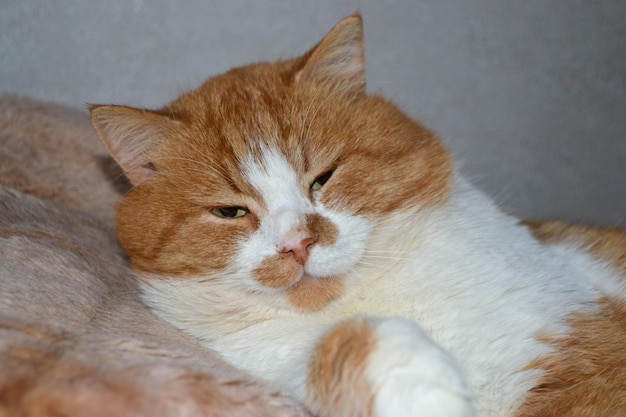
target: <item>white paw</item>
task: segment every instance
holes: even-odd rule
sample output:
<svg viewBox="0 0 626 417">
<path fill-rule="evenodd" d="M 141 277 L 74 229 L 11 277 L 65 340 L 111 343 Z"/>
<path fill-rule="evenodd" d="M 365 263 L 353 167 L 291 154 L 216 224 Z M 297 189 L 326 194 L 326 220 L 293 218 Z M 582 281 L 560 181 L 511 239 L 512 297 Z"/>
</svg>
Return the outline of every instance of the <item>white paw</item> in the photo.
<svg viewBox="0 0 626 417">
<path fill-rule="evenodd" d="M 463 374 L 453 359 L 430 339 L 417 324 L 410 320 L 399 318 L 374 320 L 375 331 L 378 337 L 377 347 L 370 357 L 367 369 L 368 378 L 376 390 L 375 413 L 376 417 L 471 417 L 475 415 L 471 402 L 472 396 L 466 385 Z"/>
</svg>

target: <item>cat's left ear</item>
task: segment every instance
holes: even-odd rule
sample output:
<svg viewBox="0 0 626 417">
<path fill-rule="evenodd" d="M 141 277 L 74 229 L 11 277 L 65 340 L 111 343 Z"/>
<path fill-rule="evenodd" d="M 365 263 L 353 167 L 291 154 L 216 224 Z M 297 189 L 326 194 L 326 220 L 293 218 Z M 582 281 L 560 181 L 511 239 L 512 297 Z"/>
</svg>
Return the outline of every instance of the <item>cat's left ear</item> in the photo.
<svg viewBox="0 0 626 417">
<path fill-rule="evenodd" d="M 365 50 L 361 15 L 355 14 L 340 21 L 315 47 L 302 57 L 303 63 L 295 75 L 295 82 L 312 81 L 318 83 L 329 83 L 340 90 L 349 94 L 360 95 L 365 94 Z"/>
<path fill-rule="evenodd" d="M 178 122 L 164 115 L 155 112 L 123 106 L 103 105 L 91 105 L 90 110 L 92 123 L 100 138 L 111 155 L 121 167 L 128 178 L 133 185 L 138 185 L 156 174 L 156 165 L 154 161 L 155 151 L 175 130 Z"/>
</svg>

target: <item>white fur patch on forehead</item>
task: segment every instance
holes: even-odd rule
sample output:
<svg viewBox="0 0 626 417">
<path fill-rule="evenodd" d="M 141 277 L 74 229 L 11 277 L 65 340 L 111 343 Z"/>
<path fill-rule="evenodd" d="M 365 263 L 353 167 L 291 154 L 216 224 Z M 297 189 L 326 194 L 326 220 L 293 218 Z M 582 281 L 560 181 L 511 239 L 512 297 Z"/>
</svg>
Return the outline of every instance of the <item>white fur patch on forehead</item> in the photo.
<svg viewBox="0 0 626 417">
<path fill-rule="evenodd" d="M 296 172 L 282 153 L 274 148 L 262 147 L 260 157 L 250 154 L 242 164 L 243 176 L 263 197 L 266 209 L 271 212 L 281 208 L 306 212 L 311 210 L 310 203 L 304 194 Z"/>
</svg>

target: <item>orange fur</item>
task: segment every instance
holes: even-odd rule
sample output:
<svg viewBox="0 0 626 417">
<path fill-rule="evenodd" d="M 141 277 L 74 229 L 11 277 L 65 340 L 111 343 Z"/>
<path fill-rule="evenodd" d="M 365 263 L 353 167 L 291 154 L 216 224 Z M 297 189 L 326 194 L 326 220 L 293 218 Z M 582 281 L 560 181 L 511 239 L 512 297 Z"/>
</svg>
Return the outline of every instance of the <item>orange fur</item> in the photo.
<svg viewBox="0 0 626 417">
<path fill-rule="evenodd" d="M 336 225 L 324 217 L 318 214 L 307 215 L 306 220 L 307 226 L 314 236 L 317 244 L 324 246 L 330 246 L 336 242 L 339 232 Z"/>
<path fill-rule="evenodd" d="M 92 106 L 93 125 L 135 186 L 118 207 L 118 235 L 135 268 L 144 279 L 204 277 L 226 279 L 218 273 L 234 264 L 239 244 L 258 230 L 267 211 L 261 190 L 255 190 L 242 173 L 249 158 L 260 158 L 266 148 L 281 153 L 295 172 L 303 195 L 314 201 L 310 186 L 320 174 L 334 170 L 329 182 L 314 195 L 325 208 L 374 220 L 406 208 L 435 206 L 449 198 L 453 170 L 447 150 L 432 132 L 409 118 L 382 97 L 365 94 L 363 40 L 359 16 L 343 20 L 317 46 L 299 58 L 270 64 L 263 63 L 237 68 L 213 78 L 159 110 L 151 111 L 112 106 Z M 569 416 L 604 416 L 626 414 L 626 360 L 622 341 L 626 330 L 626 315 L 623 301 L 607 298 L 599 301 L 599 313 L 570 316 L 571 333 L 565 336 L 546 335 L 543 341 L 554 346 L 554 352 L 527 365 L 547 372 L 519 410 L 518 417 Z M 310 366 L 308 406 L 320 415 L 372 415 L 373 395 L 363 375 L 368 354 L 376 347 L 376 341 L 365 320 L 355 319 L 336 326 L 318 345 Z M 297 310 L 309 312 L 321 310 L 344 293 L 344 281 L 338 277 L 314 278 L 302 273 L 303 256 L 298 260 L 286 251 L 264 258 L 252 273 L 256 282 L 284 296 Z M 626 270 L 624 235 L 619 232 L 602 232 L 554 224 L 533 226 L 536 235 L 549 241 L 578 239 L 602 260 L 613 262 L 617 269 Z M 330 245 L 337 239 L 338 228 L 319 215 L 297 223 L 317 245 Z M 219 207 L 245 207 L 250 214 L 233 220 L 220 218 L 210 213 Z M 355 390 L 349 396 L 338 386 Z"/>
<path fill-rule="evenodd" d="M 343 416 L 348 417 L 368 417 L 373 415 L 374 401 L 374 390 L 370 385 L 365 374 L 368 358 L 375 348 L 377 343 L 376 336 L 365 319 L 356 318 L 335 326 L 332 331 L 321 340 L 316 349 L 309 364 L 308 393 L 306 404 L 318 417 Z"/>
<path fill-rule="evenodd" d="M 525 403 L 517 413 L 517 417 L 546 417 L 551 416 L 586 417 L 610 417 L 626 415 L 626 350 L 623 337 L 626 333 L 626 303 L 621 299 L 607 297 L 599 300 L 600 311 L 596 314 L 577 314 L 570 318 L 571 333 L 564 337 L 544 337 L 544 341 L 554 346 L 555 352 L 530 364 L 528 368 L 545 369 L 546 374 L 529 394 Z M 538 238 L 548 243 L 568 242 L 585 248 L 600 259 L 611 263 L 619 270 L 626 273 L 626 233 L 616 229 L 603 230 L 557 222 L 528 222 L 529 227 Z"/>
<path fill-rule="evenodd" d="M 570 319 L 571 333 L 565 337 L 545 337 L 544 341 L 553 345 L 556 350 L 553 354 L 535 361 L 528 368 L 544 369 L 546 373 L 537 386 L 531 390 L 524 404 L 517 413 L 517 417 L 546 417 L 551 416 L 586 417 L 610 417 L 626 415 L 626 358 L 623 335 L 626 334 L 626 306 L 623 300 L 605 298 L 599 302 L 601 310 L 598 314 L 576 315 Z"/>
<path fill-rule="evenodd" d="M 258 266 L 253 271 L 253 277 L 261 284 L 270 288 L 279 289 L 283 289 L 291 287 L 301 275 L 302 268 L 290 254 L 279 254 L 266 259 Z"/>
<path fill-rule="evenodd" d="M 273 64 L 262 63 L 234 69 L 210 79 L 198 89 L 188 92 L 161 110 L 149 111 L 117 106 L 92 106 L 92 120 L 97 131 L 135 186 L 118 206 L 118 235 L 136 270 L 143 274 L 177 277 L 208 276 L 233 264 L 237 243 L 255 231 L 266 209 L 259 193 L 241 175 L 241 163 L 249 155 L 259 156 L 261 145 L 274 147 L 281 151 L 301 179 L 304 194 L 316 176 L 336 167 L 332 180 L 334 185 L 320 190 L 320 199 L 326 207 L 373 217 L 416 204 L 427 206 L 441 202 L 449 193 L 451 165 L 447 151 L 432 132 L 410 119 L 389 102 L 375 95 L 365 95 L 361 18 L 355 15 L 341 23 L 318 45 L 302 57 Z M 297 279 L 295 269 L 277 258 L 265 262 L 257 271 L 259 282 L 272 288 L 287 288 Z M 331 287 L 320 291 L 320 285 L 303 284 L 289 291 L 288 299 L 302 306 L 321 306 L 337 296 L 338 285 L 323 281 Z M 307 220 L 320 245 L 333 243 L 337 230 L 333 224 L 319 216 Z M 242 206 L 250 209 L 251 215 L 239 219 L 225 221 L 209 214 L 211 209 L 224 206 Z M 321 300 L 303 302 L 303 294 L 321 294 Z"/>
<path fill-rule="evenodd" d="M 341 278 L 336 277 L 320 279 L 315 279 L 305 275 L 297 284 L 287 290 L 286 296 L 292 305 L 301 310 L 309 312 L 321 310 L 342 294 L 344 289 L 344 284 Z"/>
<path fill-rule="evenodd" d="M 607 229 L 601 229 L 577 225 L 568 224 L 561 221 L 554 221 L 550 222 L 528 222 L 526 223 L 537 238 L 547 243 L 551 243 L 566 242 L 578 245 L 587 250 L 602 260 L 610 262 L 613 266 L 622 271 L 626 276 L 626 232 L 620 229 L 615 228 Z"/>
</svg>

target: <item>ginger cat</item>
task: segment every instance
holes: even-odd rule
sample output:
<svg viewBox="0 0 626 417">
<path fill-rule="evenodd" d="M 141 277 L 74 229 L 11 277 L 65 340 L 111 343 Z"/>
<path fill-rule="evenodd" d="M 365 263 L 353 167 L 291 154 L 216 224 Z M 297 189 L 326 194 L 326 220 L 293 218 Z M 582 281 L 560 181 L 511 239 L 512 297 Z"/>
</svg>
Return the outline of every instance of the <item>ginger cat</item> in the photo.
<svg viewBox="0 0 626 417">
<path fill-rule="evenodd" d="M 597 231 L 554 223 L 527 225 L 504 213 L 454 169 L 447 151 L 435 135 L 379 96 L 366 94 L 361 17 L 355 15 L 341 21 L 311 50 L 297 59 L 240 67 L 213 78 L 157 112 L 120 106 L 92 106 L 92 122 L 102 140 L 134 186 L 117 207 L 118 236 L 141 282 L 143 300 L 158 315 L 218 353 L 230 363 L 289 392 L 316 416 L 494 416 L 503 417 L 558 416 L 626 416 L 626 236 L 620 231 Z"/>
</svg>

